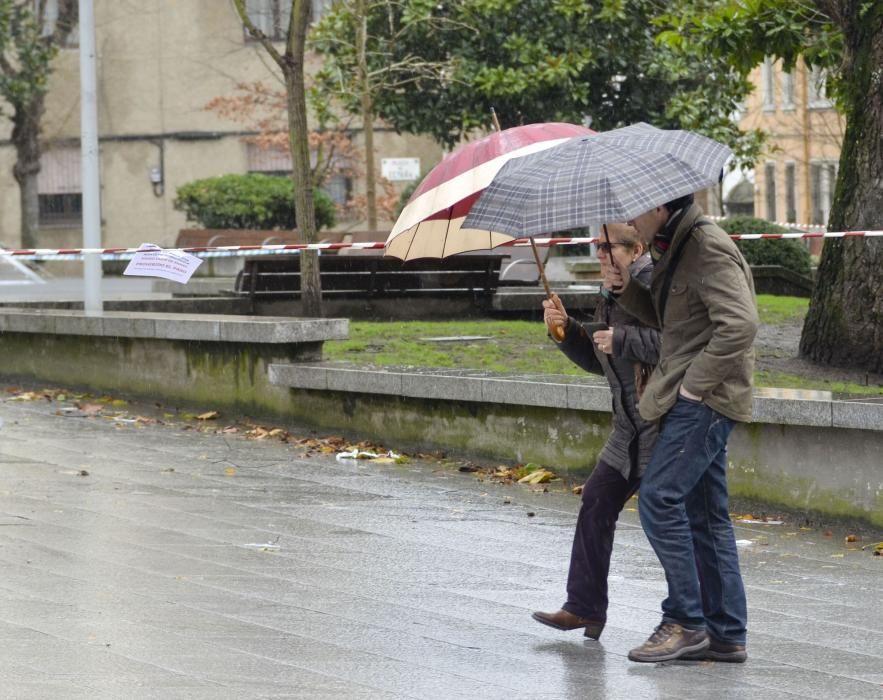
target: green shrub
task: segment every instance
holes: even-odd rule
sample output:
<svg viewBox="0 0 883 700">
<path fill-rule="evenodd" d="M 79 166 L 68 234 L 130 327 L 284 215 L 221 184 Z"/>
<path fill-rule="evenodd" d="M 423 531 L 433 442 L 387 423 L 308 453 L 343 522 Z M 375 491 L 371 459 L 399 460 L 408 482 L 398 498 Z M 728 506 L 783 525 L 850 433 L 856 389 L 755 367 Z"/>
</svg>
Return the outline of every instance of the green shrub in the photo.
<svg viewBox="0 0 883 700">
<path fill-rule="evenodd" d="M 737 245 L 750 265 L 777 265 L 803 275 L 809 275 L 811 271 L 811 260 L 809 252 L 800 240 L 792 239 L 766 239 L 751 241 L 737 241 Z M 745 234 L 784 233 L 787 229 L 765 220 L 747 216 L 736 216 L 721 220 L 719 224 L 728 234 Z"/>
<path fill-rule="evenodd" d="M 408 202 L 408 201 L 414 192 L 421 183 L 425 176 L 426 175 L 421 175 L 421 177 L 405 186 L 400 195 L 396 205 L 394 214 L 396 219 L 398 218 Z"/>
<path fill-rule="evenodd" d="M 295 228 L 295 214 L 293 202 L 293 187 L 291 179 L 287 177 L 251 173 L 226 175 L 193 181 L 179 187 L 174 204 L 175 208 L 185 213 L 188 221 L 195 222 L 205 228 L 270 230 L 275 229 L 291 230 Z M 335 207 L 333 201 L 323 191 L 313 190 L 317 229 L 333 226 L 335 222 Z"/>
</svg>

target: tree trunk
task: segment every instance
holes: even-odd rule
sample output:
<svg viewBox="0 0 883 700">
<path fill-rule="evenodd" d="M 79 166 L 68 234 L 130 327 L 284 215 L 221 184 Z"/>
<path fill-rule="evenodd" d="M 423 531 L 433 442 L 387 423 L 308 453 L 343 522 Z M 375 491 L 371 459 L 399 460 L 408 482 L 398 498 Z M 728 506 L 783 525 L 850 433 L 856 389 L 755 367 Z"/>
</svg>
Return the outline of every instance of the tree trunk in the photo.
<svg viewBox="0 0 883 700">
<path fill-rule="evenodd" d="M 367 218 L 367 228 L 372 231 L 377 229 L 376 186 L 376 179 L 374 144 L 374 112 L 370 80 L 367 61 L 367 16 L 364 0 L 358 0 L 356 13 L 357 21 L 356 47 L 358 59 L 359 87 L 361 92 L 361 113 L 364 139 L 365 157 L 365 181 Z"/>
<path fill-rule="evenodd" d="M 12 142 L 16 150 L 16 161 L 13 168 L 13 174 L 19 186 L 21 210 L 21 245 L 25 248 L 33 248 L 37 246 L 36 235 L 39 223 L 39 206 L 37 176 L 40 171 L 41 150 L 39 140 L 40 124 L 45 108 L 42 93 L 26 105 L 16 105 L 13 120 Z"/>
<path fill-rule="evenodd" d="M 293 169 L 293 180 L 296 226 L 302 237 L 308 243 L 318 242 L 316 226 L 310 163 L 304 69 L 304 49 L 306 28 L 309 21 L 310 3 L 306 0 L 294 0 L 284 70 L 287 94 L 289 143 Z M 317 251 L 301 251 L 300 256 L 302 314 L 311 317 L 322 317 L 322 295 Z"/>
<path fill-rule="evenodd" d="M 362 98 L 362 114 L 364 135 L 366 191 L 367 229 L 374 231 L 378 229 L 376 196 L 376 171 L 374 147 L 374 117 L 373 106 L 370 94 L 364 92 Z"/>
<path fill-rule="evenodd" d="M 850 2 L 842 2 L 838 16 L 845 38 L 843 73 L 849 77 L 846 114 L 847 123 L 836 189 L 829 222 L 830 231 L 883 229 L 883 79 L 879 68 L 883 65 L 883 8 L 871 9 L 862 17 L 857 6 Z M 822 364 L 858 368 L 877 373 L 883 371 L 883 242 L 878 238 L 826 239 L 814 289 L 800 344 L 800 355 Z"/>
</svg>

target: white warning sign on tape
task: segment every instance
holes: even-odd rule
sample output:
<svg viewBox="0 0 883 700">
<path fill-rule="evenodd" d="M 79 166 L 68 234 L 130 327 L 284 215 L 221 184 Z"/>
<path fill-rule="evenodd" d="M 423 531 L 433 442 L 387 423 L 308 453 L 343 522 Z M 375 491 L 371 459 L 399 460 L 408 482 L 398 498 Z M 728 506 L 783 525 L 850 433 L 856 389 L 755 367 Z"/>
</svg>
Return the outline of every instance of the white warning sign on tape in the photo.
<svg viewBox="0 0 883 700">
<path fill-rule="evenodd" d="M 143 276 L 163 278 L 183 284 L 187 283 L 197 268 L 202 264 L 203 259 L 178 250 L 165 250 L 154 244 L 144 243 L 139 248 L 125 270 L 123 274 L 130 276 Z"/>
</svg>

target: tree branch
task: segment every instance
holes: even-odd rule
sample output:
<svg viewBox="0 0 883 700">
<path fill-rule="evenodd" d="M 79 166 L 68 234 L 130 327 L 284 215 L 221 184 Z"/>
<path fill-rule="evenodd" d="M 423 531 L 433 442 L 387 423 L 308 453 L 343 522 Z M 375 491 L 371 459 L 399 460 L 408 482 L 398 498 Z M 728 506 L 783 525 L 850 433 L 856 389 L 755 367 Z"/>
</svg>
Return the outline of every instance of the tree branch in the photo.
<svg viewBox="0 0 883 700">
<path fill-rule="evenodd" d="M 284 71 L 286 68 L 284 57 L 279 53 L 268 36 L 255 26 L 248 14 L 245 4 L 245 0 L 232 0 L 235 9 L 243 25 L 251 36 L 260 43 L 267 52 L 280 67 Z"/>
</svg>

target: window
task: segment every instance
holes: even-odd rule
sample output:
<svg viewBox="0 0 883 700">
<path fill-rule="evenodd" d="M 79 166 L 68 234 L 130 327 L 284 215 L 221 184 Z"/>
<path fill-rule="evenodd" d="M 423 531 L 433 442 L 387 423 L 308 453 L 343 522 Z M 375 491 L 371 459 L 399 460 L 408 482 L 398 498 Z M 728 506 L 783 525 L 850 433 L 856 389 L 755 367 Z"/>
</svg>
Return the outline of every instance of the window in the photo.
<svg viewBox="0 0 883 700">
<path fill-rule="evenodd" d="M 46 152 L 41 156 L 41 169 L 37 178 L 39 211 L 38 222 L 39 226 L 80 226 L 82 221 L 81 169 L 80 148 L 63 148 L 59 147 Z"/>
<path fill-rule="evenodd" d="M 45 5 L 43 19 L 43 36 L 48 36 L 54 33 L 59 14 L 59 0 L 45 0 Z M 76 26 L 74 26 L 63 43 L 62 48 L 74 48 L 78 47 L 79 34 Z M 34 0 L 34 11 L 36 15 L 39 11 L 40 0 Z"/>
<path fill-rule="evenodd" d="M 247 167 L 250 172 L 271 173 L 281 173 L 290 174 L 292 170 L 292 164 L 289 152 L 285 150 L 274 148 L 266 148 L 250 142 L 247 146 Z"/>
<path fill-rule="evenodd" d="M 773 63 L 771 57 L 766 57 L 762 66 L 762 107 L 764 111 L 775 111 L 774 79 Z"/>
<path fill-rule="evenodd" d="M 786 72 L 782 71 L 781 76 L 782 108 L 785 110 L 795 110 L 794 97 L 794 87 L 793 74 L 790 72 Z"/>
<path fill-rule="evenodd" d="M 808 82 L 807 86 L 808 94 L 808 106 L 811 108 L 823 109 L 832 107 L 832 102 L 827 98 L 826 91 L 827 72 L 823 69 L 812 66 L 807 77 Z"/>
<path fill-rule="evenodd" d="M 313 22 L 317 22 L 325 14 L 326 10 L 330 9 L 333 0 L 311 0 L 312 16 L 311 17 Z"/>
<path fill-rule="evenodd" d="M 796 223 L 797 219 L 796 206 L 796 164 L 792 162 L 785 163 L 785 196 L 786 220 L 790 223 Z"/>
<path fill-rule="evenodd" d="M 284 41 L 287 35 L 292 5 L 291 0 L 247 0 L 246 7 L 248 15 L 255 26 L 274 41 Z M 333 0 L 311 0 L 311 20 L 316 23 L 331 6 Z M 246 38 L 250 40 L 250 36 L 246 31 Z"/>
<path fill-rule="evenodd" d="M 353 185 L 352 178 L 339 174 L 335 174 L 330 177 L 323 189 L 327 193 L 334 203 L 341 206 L 349 202 L 352 197 L 352 193 Z"/>
<path fill-rule="evenodd" d="M 246 5 L 247 15 L 256 27 L 272 40 L 281 41 L 286 39 L 292 5 L 291 0 L 247 0 Z"/>
<path fill-rule="evenodd" d="M 819 161 L 811 163 L 811 184 L 812 224 L 826 225 L 830 213 L 837 173 L 837 164 L 831 161 Z"/>
<path fill-rule="evenodd" d="M 263 148 L 256 144 L 249 143 L 248 147 L 247 158 L 249 172 L 256 172 L 273 175 L 290 176 L 292 171 L 292 164 L 288 151 L 272 148 Z M 347 203 L 352 197 L 353 184 L 352 177 L 337 173 L 331 175 L 322 189 L 327 193 L 336 204 L 342 205 Z M 338 159 L 335 164 L 339 169 L 343 169 L 349 164 Z M 311 168 L 316 165 L 316 153 L 311 151 Z"/>
<path fill-rule="evenodd" d="M 766 204 L 766 218 L 771 221 L 776 221 L 776 175 L 774 162 L 768 162 L 765 166 L 765 182 Z"/>
</svg>

